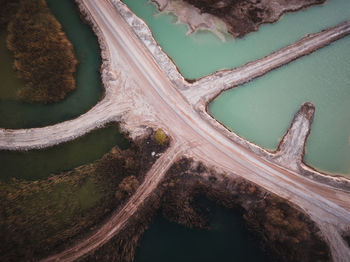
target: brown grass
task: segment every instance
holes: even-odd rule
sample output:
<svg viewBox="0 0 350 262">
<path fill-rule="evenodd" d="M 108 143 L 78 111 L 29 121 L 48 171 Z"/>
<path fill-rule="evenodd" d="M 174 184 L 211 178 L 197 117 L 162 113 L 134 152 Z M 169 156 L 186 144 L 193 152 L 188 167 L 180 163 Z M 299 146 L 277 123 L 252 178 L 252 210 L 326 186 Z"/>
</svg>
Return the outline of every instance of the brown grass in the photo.
<svg viewBox="0 0 350 262">
<path fill-rule="evenodd" d="M 43 0 L 19 0 L 16 14 L 12 16 L 8 24 L 8 47 L 13 53 L 15 58 L 14 67 L 19 73 L 20 77 L 26 81 L 26 86 L 19 91 L 19 98 L 27 102 L 36 102 L 43 103 L 56 102 L 61 100 L 70 92 L 76 88 L 74 74 L 76 69 L 77 61 L 75 57 L 72 44 L 68 40 L 59 23 L 51 13 L 45 1 Z M 7 0 L 8 3 L 13 1 Z"/>
</svg>

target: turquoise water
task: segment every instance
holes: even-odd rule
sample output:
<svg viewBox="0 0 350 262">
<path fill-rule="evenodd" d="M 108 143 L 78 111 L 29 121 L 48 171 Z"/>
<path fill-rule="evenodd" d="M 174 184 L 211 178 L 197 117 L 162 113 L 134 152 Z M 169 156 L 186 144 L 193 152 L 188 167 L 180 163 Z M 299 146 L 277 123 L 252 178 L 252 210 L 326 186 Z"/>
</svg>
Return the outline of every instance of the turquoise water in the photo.
<svg viewBox="0 0 350 262">
<path fill-rule="evenodd" d="M 73 0 L 47 0 L 48 5 L 58 20 L 61 24 L 69 39 L 73 44 L 76 55 L 79 62 L 76 74 L 77 89 L 67 96 L 62 102 L 45 105 L 21 103 L 12 96 L 0 96 L 0 127 L 7 128 L 23 128 L 45 126 L 74 118 L 87 111 L 98 102 L 102 95 L 103 91 L 99 71 L 101 63 L 99 46 L 97 40 L 90 27 L 81 20 Z M 10 62 L 7 60 L 0 62 Z"/>
<path fill-rule="evenodd" d="M 253 61 L 296 41 L 308 34 L 318 32 L 328 27 L 333 26 L 350 18 L 350 1 L 346 0 L 329 0 L 326 4 L 319 6 L 312 6 L 306 10 L 295 13 L 288 13 L 278 22 L 274 24 L 266 24 L 260 27 L 258 32 L 251 33 L 240 39 L 234 40 L 230 38 L 224 43 L 217 37 L 214 34 L 204 31 L 193 34 L 188 37 L 186 36 L 187 28 L 184 24 L 173 24 L 177 19 L 173 16 L 159 13 L 154 4 L 149 4 L 148 0 L 124 0 L 134 13 L 143 19 L 149 26 L 157 42 L 161 45 L 163 49 L 173 60 L 180 70 L 183 76 L 189 79 L 196 79 L 212 73 L 219 70 L 237 67 L 246 63 L 249 61 Z"/>
<path fill-rule="evenodd" d="M 155 220 L 153 224 L 148 231 L 146 231 L 141 241 L 140 246 L 136 254 L 135 262 L 209 262 L 239 261 L 240 262 L 261 262 L 268 261 L 264 254 L 259 249 L 257 243 L 249 234 L 242 221 L 238 213 L 217 207 L 211 222 L 211 229 L 207 231 L 194 229 L 189 229 L 185 227 L 174 223 L 170 223 L 159 215 Z"/>
<path fill-rule="evenodd" d="M 302 103 L 309 101 L 316 105 L 316 115 L 312 128 L 312 132 L 307 143 L 305 161 L 309 164 L 325 171 L 336 173 L 350 174 L 350 82 L 349 78 L 350 72 L 350 39 L 345 39 L 273 72 L 244 86 L 222 93 L 210 106 L 210 111 L 213 116 L 232 130 L 251 141 L 269 149 L 275 149 L 290 123 L 294 114 L 299 108 Z M 199 78 L 219 70 L 236 67 L 264 56 L 298 40 L 309 33 L 314 33 L 338 24 L 350 18 L 350 0 L 332 0 L 321 6 L 312 6 L 306 10 L 287 14 L 277 23 L 262 25 L 257 32 L 250 33 L 243 38 L 234 40 L 230 38 L 224 43 L 213 34 L 208 32 L 198 32 L 186 37 L 187 26 L 173 23 L 177 20 L 174 16 L 159 13 L 154 5 L 144 0 L 135 1 L 131 0 L 123 0 L 131 9 L 149 25 L 155 38 L 177 65 L 182 74 L 187 78 L 192 79 Z"/>
<path fill-rule="evenodd" d="M 69 170 L 81 165 L 93 162 L 95 160 L 100 158 L 110 150 L 114 146 L 118 145 L 122 150 L 129 146 L 128 142 L 120 132 L 116 124 L 114 124 L 104 128 L 95 130 L 76 140 L 69 142 L 43 150 L 31 150 L 26 152 L 10 151 L 0 151 L 0 180 L 7 180 L 14 178 L 30 180 L 34 180 L 46 178 L 51 174 Z"/>
<path fill-rule="evenodd" d="M 295 113 L 304 102 L 310 101 L 316 106 L 316 110 L 311 132 L 307 143 L 305 159 L 306 163 L 325 171 L 350 175 L 350 47 L 350 37 L 346 37 L 314 53 L 295 61 L 288 65 L 273 71 L 264 76 L 244 85 L 223 93 L 211 103 L 209 109 L 211 114 L 230 129 L 249 140 L 264 147 L 271 149 L 276 149 L 280 140 L 288 128 Z"/>
</svg>

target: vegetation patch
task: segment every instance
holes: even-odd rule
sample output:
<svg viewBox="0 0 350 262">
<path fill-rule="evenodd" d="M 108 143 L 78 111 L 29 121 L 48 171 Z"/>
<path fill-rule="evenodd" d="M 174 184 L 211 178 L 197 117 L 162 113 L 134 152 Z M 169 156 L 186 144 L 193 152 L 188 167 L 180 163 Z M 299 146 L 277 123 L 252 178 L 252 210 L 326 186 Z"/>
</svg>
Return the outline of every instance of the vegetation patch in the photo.
<svg viewBox="0 0 350 262">
<path fill-rule="evenodd" d="M 133 261 L 136 250 L 142 235 L 150 225 L 154 216 L 160 211 L 167 220 L 193 228 L 209 229 L 212 208 L 201 200 L 207 199 L 219 205 L 239 213 L 242 217 L 251 233 L 260 240 L 261 248 L 268 256 L 271 261 L 285 262 L 330 261 L 330 250 L 320 234 L 319 230 L 307 215 L 287 201 L 242 178 L 232 175 L 220 174 L 206 167 L 200 162 L 196 162 L 190 159 L 184 158 L 173 165 L 169 170 L 166 177 L 131 218 L 125 228 L 106 244 L 81 261 L 104 261 L 126 262 Z"/>
<path fill-rule="evenodd" d="M 18 91 L 18 96 L 22 101 L 45 103 L 61 101 L 67 94 L 76 88 L 74 74 L 76 70 L 77 62 L 72 45 L 63 31 L 60 24 L 52 14 L 44 0 L 0 0 L 1 11 L 0 28 L 7 28 L 8 32 L 7 46 L 13 53 L 15 58 L 14 67 L 18 72 L 20 77 L 24 79 L 26 83 L 24 87 Z"/>
<path fill-rule="evenodd" d="M 285 12 L 297 11 L 312 5 L 324 3 L 326 0 L 295 0 L 291 1 L 279 0 L 271 0 L 267 1 L 257 0 L 252 1 L 250 0 L 183 0 L 186 2 L 196 7 L 203 13 L 208 13 L 219 18 L 226 23 L 229 32 L 236 37 L 242 37 L 250 32 L 257 31 L 260 25 L 266 23 L 272 23 L 278 20 Z"/>
<path fill-rule="evenodd" d="M 319 230 L 311 219 L 295 206 L 286 200 L 279 197 L 248 181 L 233 175 L 228 176 L 209 169 L 199 162 L 194 162 L 189 159 L 182 159 L 169 170 L 167 178 L 162 185 L 167 188 L 162 200 L 163 214 L 170 220 L 191 227 L 205 228 L 209 225 L 205 214 L 195 200 L 203 196 L 227 208 L 236 210 L 240 212 L 248 228 L 260 241 L 261 247 L 269 256 L 272 261 L 298 262 L 317 261 L 330 261 L 330 250 L 321 235 Z"/>
<path fill-rule="evenodd" d="M 0 227 L 0 232 L 3 242 L 1 246 L 1 255 L 0 260 L 5 261 L 25 260 L 30 258 L 41 248 L 44 250 L 56 243 L 77 232 L 84 224 L 88 223 L 88 217 L 84 217 L 84 212 L 98 203 L 103 196 L 103 186 L 98 184 L 97 177 L 86 168 L 81 168 L 66 174 L 59 175 L 46 180 L 31 182 L 23 180 L 14 180 L 9 183 L 4 182 L 0 182 L 0 208 L 1 212 Z"/>
<path fill-rule="evenodd" d="M 128 149 L 121 151 L 118 147 L 114 147 L 111 151 L 91 164 L 81 166 L 73 170 L 52 176 L 45 180 L 29 181 L 14 179 L 8 182 L 0 181 L 0 236 L 2 240 L 0 247 L 0 261 L 31 261 L 46 256 L 57 249 L 62 249 L 70 244 L 82 234 L 87 234 L 95 230 L 97 225 L 125 202 L 142 181 L 144 175 L 157 159 L 151 152 L 161 153 L 166 147 L 160 147 L 154 139 L 152 133 L 146 138 L 134 144 Z"/>
<path fill-rule="evenodd" d="M 155 133 L 154 136 L 154 137 L 156 141 L 159 145 L 164 145 L 168 143 L 169 141 L 168 137 L 167 136 L 164 131 L 160 128 L 158 128 Z"/>
<path fill-rule="evenodd" d="M 286 200 L 270 193 L 258 186 L 237 176 L 222 174 L 208 168 L 200 162 L 195 162 L 190 159 L 184 158 L 173 165 L 168 172 L 165 178 L 133 216 L 123 230 L 104 246 L 87 257 L 83 261 L 100 261 L 104 260 L 120 262 L 133 261 L 136 249 L 143 232 L 150 226 L 153 217 L 157 214 L 157 210 L 161 211 L 163 215 L 167 220 L 193 228 L 210 229 L 211 207 L 207 205 L 203 199 L 207 199 L 219 205 L 239 213 L 242 217 L 248 229 L 260 242 L 261 248 L 268 256 L 271 261 L 286 262 L 330 261 L 330 250 L 320 234 L 319 230 L 309 217 Z"/>
<path fill-rule="evenodd" d="M 160 196 L 162 195 L 162 191 L 158 188 L 150 194 L 143 204 L 137 211 L 129 220 L 126 226 L 115 236 L 107 243 L 100 248 L 83 259 L 81 261 L 87 262 L 102 261 L 125 262 L 129 262 L 134 261 L 135 253 L 142 235 L 149 227 L 151 223 L 153 218 L 156 214 L 160 207 Z"/>
<path fill-rule="evenodd" d="M 20 0 L 0 0 L 0 30 L 4 30 L 17 12 L 18 7 L 19 3 Z"/>
</svg>

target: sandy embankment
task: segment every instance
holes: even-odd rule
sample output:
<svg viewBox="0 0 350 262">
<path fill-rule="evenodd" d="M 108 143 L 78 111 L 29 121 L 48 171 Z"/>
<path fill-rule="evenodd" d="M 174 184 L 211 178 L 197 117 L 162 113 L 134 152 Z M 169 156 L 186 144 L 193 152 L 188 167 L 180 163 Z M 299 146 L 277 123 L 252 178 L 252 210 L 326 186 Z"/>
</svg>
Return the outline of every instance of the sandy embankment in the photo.
<svg viewBox="0 0 350 262">
<path fill-rule="evenodd" d="M 206 0 L 151 0 L 157 3 L 159 10 L 168 10 L 176 14 L 181 22 L 187 23 L 190 28 L 200 28 L 201 26 L 206 27 L 214 32 L 218 31 L 215 27 L 207 26 L 218 23 L 224 23 L 225 27 L 225 32 L 229 32 L 235 37 L 241 37 L 251 32 L 258 30 L 259 26 L 265 23 L 273 23 L 277 21 L 287 12 L 294 12 L 308 7 L 312 5 L 324 3 L 327 0 L 293 0 L 289 1 L 275 0 L 262 0 L 258 1 L 252 0 L 235 1 L 215 0 L 208 1 Z M 189 18 L 187 14 L 190 14 L 194 18 Z"/>
<path fill-rule="evenodd" d="M 199 30 L 209 30 L 219 37 L 223 41 L 225 41 L 226 35 L 228 30 L 226 25 L 223 21 L 216 17 L 212 15 L 207 13 L 203 13 L 197 8 L 183 1 L 157 0 L 152 0 L 158 7 L 161 12 L 170 13 L 174 14 L 177 18 L 179 23 L 187 24 L 188 30 L 187 34 L 190 34 Z"/>
<path fill-rule="evenodd" d="M 52 261 L 61 258 L 68 261 L 74 260 L 99 247 L 123 228 L 145 199 L 149 196 L 172 163 L 183 154 L 188 155 L 213 167 L 215 166 L 230 176 L 232 172 L 286 199 L 298 206 L 304 211 L 317 223 L 332 251 L 332 256 L 335 261 L 345 261 L 343 257 L 348 257 L 350 252 L 341 235 L 342 231 L 350 222 L 349 194 L 343 190 L 308 179 L 296 172 L 282 167 L 277 164 L 263 159 L 256 154 L 227 137 L 225 132 L 217 128 L 203 118 L 187 96 L 175 84 L 173 75 L 163 70 L 163 66 L 158 64 L 158 57 L 153 55 L 153 51 L 158 49 L 152 45 L 154 41 L 146 25 L 118 1 L 112 1 L 116 10 L 111 6 L 109 1 L 98 2 L 90 0 L 81 0 L 89 11 L 91 16 L 103 31 L 113 64 L 110 70 L 121 71 L 120 79 L 117 86 L 114 79 L 106 83 L 116 90 L 110 93 L 114 104 L 125 100 L 131 104 L 127 117 L 123 115 L 124 126 L 132 132 L 146 126 L 162 126 L 172 138 L 173 143 L 171 148 L 158 160 L 146 177 L 145 182 L 125 206 L 122 213 L 117 213 L 101 227 L 99 232 L 83 240 L 67 250 L 48 259 Z M 321 35 L 319 35 L 309 42 L 310 47 L 317 44 Z M 254 75 L 260 69 L 253 66 L 251 71 L 245 73 Z M 282 52 L 275 60 L 284 61 Z M 267 59 L 267 64 L 276 62 Z M 340 28 L 334 28 L 334 32 L 338 32 Z M 283 53 L 291 51 L 284 48 Z"/>
</svg>

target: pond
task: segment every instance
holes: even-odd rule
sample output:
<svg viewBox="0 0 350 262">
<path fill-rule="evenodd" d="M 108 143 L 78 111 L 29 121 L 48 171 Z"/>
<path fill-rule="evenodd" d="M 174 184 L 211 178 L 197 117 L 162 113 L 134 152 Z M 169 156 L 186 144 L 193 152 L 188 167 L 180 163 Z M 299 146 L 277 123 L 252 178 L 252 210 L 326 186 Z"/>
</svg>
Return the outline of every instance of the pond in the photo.
<svg viewBox="0 0 350 262">
<path fill-rule="evenodd" d="M 251 33 L 240 39 L 234 39 L 228 36 L 226 42 L 222 42 L 218 37 L 207 31 L 202 31 L 186 36 L 187 26 L 183 24 L 173 24 L 177 20 L 173 15 L 169 15 L 164 13 L 159 13 L 155 5 L 146 0 L 122 0 L 134 13 L 145 21 L 150 28 L 156 40 L 167 54 L 172 58 L 183 76 L 189 79 L 196 79 L 207 75 L 219 70 L 233 68 L 263 57 L 289 44 L 293 43 L 308 34 L 318 32 L 331 26 L 334 26 L 350 18 L 350 1 L 346 0 L 329 0 L 323 5 L 309 7 L 308 9 L 292 13 L 287 13 L 277 23 L 261 25 L 258 32 Z"/>
<path fill-rule="evenodd" d="M 0 180 L 8 180 L 12 178 L 31 180 L 34 180 L 46 178 L 52 174 L 73 169 L 74 168 L 81 165 L 90 163 L 100 158 L 116 145 L 118 145 L 121 149 L 125 149 L 129 147 L 129 143 L 120 131 L 116 124 L 112 124 L 104 128 L 94 130 L 79 139 L 42 150 L 18 151 L 0 151 Z"/>
<path fill-rule="evenodd" d="M 219 207 L 213 209 L 213 215 L 210 222 L 210 229 L 206 230 L 190 229 L 178 224 L 173 223 L 166 220 L 160 215 L 158 215 L 148 231 L 147 230 L 141 240 L 140 246 L 137 251 L 136 255 L 135 262 L 180 262 L 212 262 L 216 261 L 221 262 L 229 261 L 260 262 L 264 262 L 268 261 L 266 257 L 258 247 L 258 242 L 249 233 L 243 223 L 241 216 L 236 212 Z"/>
<path fill-rule="evenodd" d="M 16 99 L 16 91 L 25 84 L 18 79 L 16 73 L 12 68 L 13 58 L 6 49 L 6 36 L 5 32 L 1 32 L 0 37 L 0 46 L 1 58 L 3 58 L 3 53 L 5 59 L 1 59 L 0 74 L 2 81 L 0 95 L 0 127 L 5 128 L 20 128 L 39 127 L 57 123 L 74 118 L 86 112 L 97 103 L 103 94 L 103 88 L 99 71 L 101 64 L 100 51 L 97 39 L 90 27 L 80 19 L 80 15 L 73 0 L 47 0 L 48 5 L 55 16 L 61 24 L 69 39 L 73 44 L 75 53 L 79 63 L 75 76 L 76 78 L 77 89 L 71 93 L 61 102 L 44 105 L 24 103 Z M 6 77 L 4 82 L 4 75 Z"/>
<path fill-rule="evenodd" d="M 249 140 L 261 146 L 272 150 L 276 148 L 280 140 L 290 124 L 294 114 L 304 102 L 310 101 L 316 105 L 316 113 L 311 134 L 307 143 L 305 161 L 314 167 L 333 173 L 350 174 L 350 116 L 349 112 L 350 104 L 350 55 L 350 42 L 349 37 L 272 72 L 259 79 L 238 88 L 223 93 L 209 105 L 210 113 L 218 120 L 232 130 Z M 130 0 L 123 0 L 131 9 L 148 24 L 156 40 L 177 65 L 181 73 L 188 79 L 196 79 L 220 70 L 239 66 L 262 57 L 298 40 L 309 33 L 314 33 L 338 24 L 350 18 L 350 1 L 344 0 L 337 0 L 327 1 L 324 5 L 313 6 L 304 10 L 284 15 L 281 20 L 273 24 L 266 24 L 260 27 L 258 32 L 251 33 L 240 39 L 233 39 L 229 37 L 225 43 L 210 32 L 202 31 L 186 36 L 187 28 L 184 24 L 174 24 L 176 18 L 172 15 L 157 12 L 155 5 L 145 0 L 136 1 Z"/>
<path fill-rule="evenodd" d="M 314 53 L 295 61 L 288 65 L 273 71 L 264 76 L 242 86 L 224 92 L 211 103 L 209 107 L 210 113 L 218 120 L 230 129 L 252 142 L 269 149 L 276 149 L 279 142 L 288 128 L 295 113 L 304 102 L 312 102 L 316 108 L 315 115 L 311 131 L 306 147 L 305 162 L 317 168 L 329 172 L 350 175 L 350 46 L 350 37 L 346 37 Z"/>
</svg>

